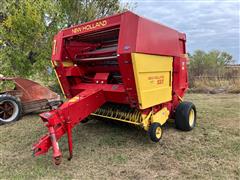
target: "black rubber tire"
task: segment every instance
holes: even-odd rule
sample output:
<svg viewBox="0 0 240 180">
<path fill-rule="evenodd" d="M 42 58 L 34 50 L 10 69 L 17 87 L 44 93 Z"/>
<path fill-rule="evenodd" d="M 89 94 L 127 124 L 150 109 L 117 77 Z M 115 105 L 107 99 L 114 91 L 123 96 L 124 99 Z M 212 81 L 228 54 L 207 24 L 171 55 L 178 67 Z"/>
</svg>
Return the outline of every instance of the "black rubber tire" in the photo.
<svg viewBox="0 0 240 180">
<path fill-rule="evenodd" d="M 92 120 L 93 119 L 91 115 L 87 117 L 83 120 L 80 122 L 84 124 Z"/>
<path fill-rule="evenodd" d="M 6 124 L 16 121 L 20 119 L 22 115 L 22 106 L 20 101 L 15 97 L 8 94 L 1 94 L 0 97 L 0 103 L 4 101 L 11 101 L 16 103 L 15 109 L 16 107 L 16 113 L 15 118 L 14 118 L 10 121 L 7 122 L 2 120 L 0 116 L 0 125 Z"/>
<path fill-rule="evenodd" d="M 83 122 L 83 124 L 88 122 L 90 119 L 89 117 L 86 118 L 81 121 L 82 124 Z"/>
<path fill-rule="evenodd" d="M 150 139 L 154 142 L 159 142 L 162 137 L 163 131 L 162 127 L 161 127 L 160 123 L 155 123 L 157 122 L 153 123 L 152 123 L 149 128 L 148 132 Z M 156 134 L 157 128 L 160 128 L 161 130 L 161 136 L 159 137 L 158 138 Z"/>
<path fill-rule="evenodd" d="M 193 129 L 195 127 L 197 118 L 196 108 L 194 104 L 190 102 L 182 102 L 177 106 L 175 114 L 175 120 L 176 128 L 183 131 L 189 131 Z M 194 112 L 194 119 L 192 124 L 190 124 L 190 120 L 189 115 L 190 117 L 190 111 L 193 110 Z"/>
</svg>

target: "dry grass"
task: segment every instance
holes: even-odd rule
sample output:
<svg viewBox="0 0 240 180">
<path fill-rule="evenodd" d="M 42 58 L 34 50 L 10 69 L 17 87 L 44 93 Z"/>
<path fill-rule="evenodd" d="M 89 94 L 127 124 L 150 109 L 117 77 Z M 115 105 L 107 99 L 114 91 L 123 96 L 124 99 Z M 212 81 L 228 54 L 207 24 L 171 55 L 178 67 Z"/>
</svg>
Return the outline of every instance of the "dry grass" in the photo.
<svg viewBox="0 0 240 180">
<path fill-rule="evenodd" d="M 64 156 L 62 164 L 57 167 L 52 164 L 51 159 L 51 151 L 45 156 L 32 158 L 31 153 L 31 145 L 45 132 L 45 128 L 36 115 L 28 115 L 16 123 L 0 127 L 0 150 L 1 154 L 0 169 L 0 178 L 5 179 L 95 179 L 158 179 L 162 178 L 167 179 L 239 179 L 240 175 L 240 134 L 239 136 L 240 116 L 239 110 L 240 104 L 240 96 L 235 94 L 220 94 L 216 95 L 196 94 L 188 94 L 186 99 L 195 103 L 198 110 L 198 123 L 196 128 L 190 132 L 182 132 L 175 129 L 172 120 L 164 126 L 165 131 L 161 142 L 156 144 L 152 143 L 148 138 L 146 133 L 142 130 L 125 124 L 94 120 L 86 124 L 80 124 L 74 130 L 74 157 L 71 161 L 67 161 L 67 142 L 65 137 L 59 142 Z"/>
<path fill-rule="evenodd" d="M 200 78 L 195 78 L 193 82 L 192 81 L 192 86 L 191 90 L 192 92 L 203 93 L 213 93 L 213 94 L 225 92 L 232 93 L 240 93 L 240 78 L 223 79 L 215 77 L 211 78 L 205 77 L 198 77 Z"/>
</svg>

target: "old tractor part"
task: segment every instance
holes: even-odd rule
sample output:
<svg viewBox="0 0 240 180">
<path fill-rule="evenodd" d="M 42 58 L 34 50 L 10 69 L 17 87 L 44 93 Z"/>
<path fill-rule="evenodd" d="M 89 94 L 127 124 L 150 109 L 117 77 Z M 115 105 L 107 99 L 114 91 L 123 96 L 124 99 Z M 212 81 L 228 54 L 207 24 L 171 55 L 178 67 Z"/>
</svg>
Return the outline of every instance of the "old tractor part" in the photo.
<svg viewBox="0 0 240 180">
<path fill-rule="evenodd" d="M 22 113 L 22 106 L 20 101 L 14 96 L 13 96 L 6 94 L 2 94 L 4 95 L 0 95 L 0 124 L 3 124 L 12 122 L 17 120 L 21 117 Z"/>
<path fill-rule="evenodd" d="M 70 160 L 73 154 L 72 147 L 72 128 L 80 122 L 86 122 L 86 118 L 93 116 L 129 123 L 141 127 L 147 131 L 151 140 L 157 142 L 161 139 L 163 132 L 162 128 L 169 118 L 175 119 L 177 128 L 183 130 L 190 130 L 196 125 L 196 109 L 194 105 L 183 101 L 183 97 L 188 88 L 187 60 L 186 51 L 186 35 L 164 25 L 156 23 L 141 17 L 129 11 L 123 13 L 64 29 L 54 36 L 52 54 L 52 64 L 64 95 L 68 100 L 58 108 L 39 115 L 48 129 L 49 133 L 42 137 L 33 147 L 34 155 L 36 156 L 47 153 L 51 146 L 53 150 L 53 158 L 56 164 L 60 164 L 62 155 L 57 141 L 66 133 L 68 137 L 69 155 Z"/>
<path fill-rule="evenodd" d="M 21 117 L 23 115 L 31 112 L 50 109 L 51 108 L 55 105 L 56 106 L 60 105 L 60 99 L 59 95 L 58 95 L 47 88 L 37 83 L 27 79 L 21 78 L 6 78 L 1 77 L 0 81 L 9 81 L 13 82 L 15 87 L 13 89 L 1 92 L 0 93 L 0 124 L 4 124 L 19 120 Z"/>
</svg>

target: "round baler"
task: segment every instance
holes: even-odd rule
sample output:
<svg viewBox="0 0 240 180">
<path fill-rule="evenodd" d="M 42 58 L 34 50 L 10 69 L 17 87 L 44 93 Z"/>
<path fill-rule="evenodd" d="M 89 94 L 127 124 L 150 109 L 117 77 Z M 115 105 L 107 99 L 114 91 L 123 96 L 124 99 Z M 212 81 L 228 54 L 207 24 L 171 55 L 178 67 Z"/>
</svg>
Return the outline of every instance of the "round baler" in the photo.
<svg viewBox="0 0 240 180">
<path fill-rule="evenodd" d="M 163 130 L 162 127 L 169 118 L 175 119 L 176 127 L 181 130 L 186 131 L 193 129 L 196 123 L 196 107 L 190 102 L 184 102 L 182 99 L 188 87 L 187 61 L 186 50 L 186 35 L 166 26 L 141 17 L 129 11 L 123 13 L 89 22 L 62 30 L 53 38 L 52 63 L 64 95 L 68 100 L 56 109 L 39 115 L 48 127 L 49 133 L 40 139 L 41 140 L 32 147 L 36 156 L 46 153 L 51 146 L 53 147 L 53 157 L 57 165 L 61 160 L 61 152 L 58 146 L 57 140 L 67 132 L 68 138 L 70 156 L 70 160 L 72 156 L 72 128 L 81 121 L 86 121 L 87 116 L 93 116 L 115 120 L 133 124 L 144 128 L 148 133 L 152 141 L 157 142 L 161 139 Z"/>
</svg>

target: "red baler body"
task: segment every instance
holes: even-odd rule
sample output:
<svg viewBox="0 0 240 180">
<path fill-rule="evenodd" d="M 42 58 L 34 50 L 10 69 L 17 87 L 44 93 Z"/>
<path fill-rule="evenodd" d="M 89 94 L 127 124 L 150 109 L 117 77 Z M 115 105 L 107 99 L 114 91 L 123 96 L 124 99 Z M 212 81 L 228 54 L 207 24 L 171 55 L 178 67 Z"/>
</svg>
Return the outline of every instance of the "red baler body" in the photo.
<svg viewBox="0 0 240 180">
<path fill-rule="evenodd" d="M 52 62 L 64 94 L 69 100 L 67 101 L 57 109 L 40 115 L 48 128 L 50 133 L 42 138 L 34 147 L 35 155 L 45 154 L 51 146 L 53 146 L 54 158 L 57 159 L 61 154 L 56 142 L 64 133 L 68 133 L 69 141 L 70 154 L 72 154 L 71 133 L 71 129 L 78 123 L 95 111 L 105 103 L 109 102 L 128 105 L 132 108 L 138 109 L 143 114 L 148 114 L 152 109 L 154 113 L 165 107 L 166 107 L 170 113 L 169 117 L 171 117 L 176 108 L 188 87 L 186 60 L 186 35 L 161 24 L 146 19 L 138 16 L 129 11 L 123 13 L 71 27 L 60 31 L 54 38 L 52 56 Z M 146 108 L 142 108 L 139 102 L 131 55 L 133 53 L 138 53 L 161 56 L 173 57 L 172 72 L 172 100 Z"/>
</svg>

